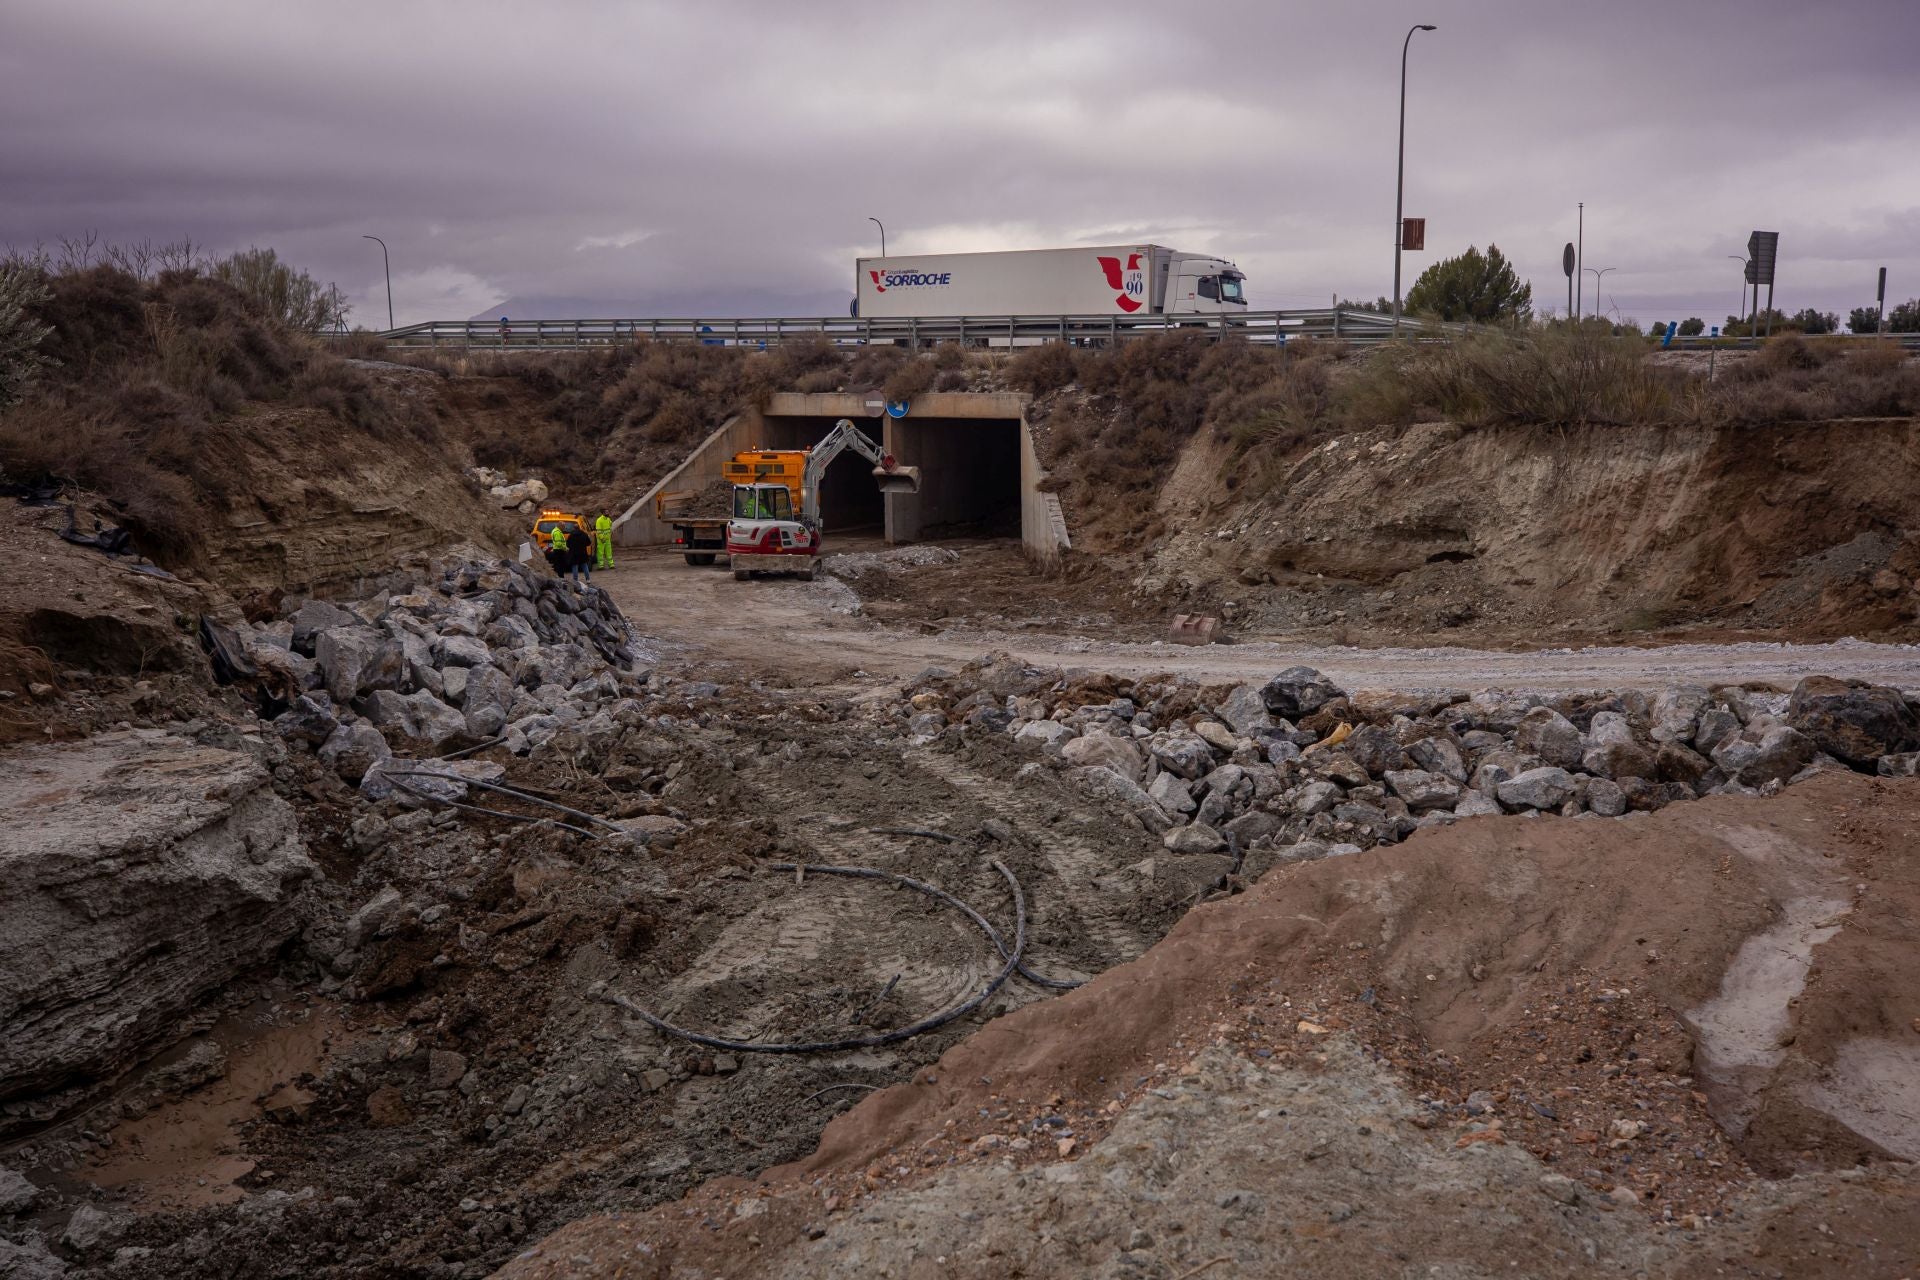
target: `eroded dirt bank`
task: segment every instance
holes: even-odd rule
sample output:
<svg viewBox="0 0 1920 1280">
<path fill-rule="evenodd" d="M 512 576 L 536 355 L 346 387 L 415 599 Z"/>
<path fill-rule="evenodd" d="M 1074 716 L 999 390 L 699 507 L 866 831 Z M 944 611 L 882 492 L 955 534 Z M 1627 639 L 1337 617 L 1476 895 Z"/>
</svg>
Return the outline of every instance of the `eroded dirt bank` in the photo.
<svg viewBox="0 0 1920 1280">
<path fill-rule="evenodd" d="M 1624 822 L 1476 818 L 1356 856 L 1277 869 L 1244 895 L 1191 911 L 1154 950 L 1076 991 L 996 1020 L 913 1077 L 836 1119 L 808 1161 L 708 1187 L 681 1204 L 578 1224 L 521 1256 L 503 1275 L 1147 1275 L 1230 1275 L 1511 1275 L 1516 1241 L 1528 1242 L 1521 1274 L 1566 1277 L 1622 1268 L 1652 1275 L 1904 1276 L 1920 1253 L 1911 1158 L 1920 1153 L 1920 1124 L 1888 1093 L 1868 1121 L 1821 1083 L 1849 1058 L 1911 1059 L 1917 1003 L 1903 934 L 1920 896 L 1904 833 L 1920 808 L 1916 784 L 1826 774 L 1771 800 L 1710 799 Z M 1806 968 L 1753 983 L 1745 952 L 1811 891 L 1836 903 Z M 1773 1033 L 1773 1062 L 1735 1081 L 1715 1076 L 1712 1062 L 1727 1040 L 1763 1026 Z M 1703 1027 L 1701 1009 L 1743 985 L 1755 993 L 1739 1015 Z M 1737 1110 L 1754 1117 L 1737 1139 L 1722 1124 Z"/>
</svg>

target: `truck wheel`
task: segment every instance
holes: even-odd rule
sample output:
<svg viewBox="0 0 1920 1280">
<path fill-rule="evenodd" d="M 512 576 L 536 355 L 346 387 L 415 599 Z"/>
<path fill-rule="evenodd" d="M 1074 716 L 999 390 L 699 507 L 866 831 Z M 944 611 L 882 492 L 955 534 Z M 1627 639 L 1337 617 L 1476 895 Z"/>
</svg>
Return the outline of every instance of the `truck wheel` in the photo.
<svg viewBox="0 0 1920 1280">
<path fill-rule="evenodd" d="M 815 565 L 810 562 L 800 576 L 805 581 L 813 581 L 815 578 Z"/>
<path fill-rule="evenodd" d="M 696 553 L 690 552 L 685 554 L 685 562 L 691 566 L 702 566 L 714 564 L 715 557 L 714 553 Z"/>
<path fill-rule="evenodd" d="M 736 581 L 746 582 L 750 577 L 750 571 L 743 569 L 734 569 L 733 574 Z"/>
</svg>

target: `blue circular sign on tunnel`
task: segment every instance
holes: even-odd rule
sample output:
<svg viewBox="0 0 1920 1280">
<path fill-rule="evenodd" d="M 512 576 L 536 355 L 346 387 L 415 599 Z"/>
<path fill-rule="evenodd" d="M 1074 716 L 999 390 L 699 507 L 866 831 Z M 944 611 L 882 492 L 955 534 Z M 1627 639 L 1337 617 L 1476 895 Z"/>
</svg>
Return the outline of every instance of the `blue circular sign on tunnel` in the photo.
<svg viewBox="0 0 1920 1280">
<path fill-rule="evenodd" d="M 904 418 L 908 415 L 910 404 L 909 400 L 895 400 L 886 402 L 886 411 L 888 415 L 896 419 Z"/>
</svg>

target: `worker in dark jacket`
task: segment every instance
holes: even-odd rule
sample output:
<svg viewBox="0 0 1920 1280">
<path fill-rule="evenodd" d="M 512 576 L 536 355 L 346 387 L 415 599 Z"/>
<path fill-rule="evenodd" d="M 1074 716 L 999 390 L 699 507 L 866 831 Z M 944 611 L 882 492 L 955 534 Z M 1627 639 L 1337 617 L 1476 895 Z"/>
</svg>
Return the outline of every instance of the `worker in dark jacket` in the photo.
<svg viewBox="0 0 1920 1280">
<path fill-rule="evenodd" d="M 593 538 L 583 530 L 575 529 L 569 531 L 567 554 L 567 566 L 571 571 L 576 582 L 582 585 L 590 584 L 594 558 Z"/>
</svg>

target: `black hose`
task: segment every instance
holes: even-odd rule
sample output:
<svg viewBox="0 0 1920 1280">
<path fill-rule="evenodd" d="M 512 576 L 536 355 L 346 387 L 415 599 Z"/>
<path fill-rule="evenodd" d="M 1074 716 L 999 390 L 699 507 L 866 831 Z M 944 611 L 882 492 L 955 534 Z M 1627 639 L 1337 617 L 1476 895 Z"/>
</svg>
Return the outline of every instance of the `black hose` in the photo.
<svg viewBox="0 0 1920 1280">
<path fill-rule="evenodd" d="M 394 786 L 427 801 L 454 809 L 520 822 L 548 826 L 575 833 L 588 839 L 599 839 L 598 833 L 549 818 L 539 818 L 486 808 L 447 799 L 394 779 Z M 418 775 L 409 773 L 405 776 L 431 776 L 445 779 L 449 775 L 433 774 Z M 382 774 L 392 780 L 394 775 Z"/>
<path fill-rule="evenodd" d="M 968 916 L 985 933 L 1003 959 L 1010 955 L 1007 946 L 994 925 L 967 903 L 933 885 L 902 875 L 874 868 L 833 866 L 805 864 L 804 872 L 883 880 L 905 885 L 949 904 Z M 1084 980 L 1065 980 L 1046 977 L 1033 972 L 1021 959 L 1016 966 L 1016 973 L 1038 986 L 1059 990 L 1070 990 L 1084 984 Z M 796 864 L 788 863 L 770 863 L 772 871 L 796 870 Z"/>
<path fill-rule="evenodd" d="M 384 777 L 428 777 L 459 782 L 465 785 L 504 794 L 531 803 L 545 806 L 587 822 L 596 823 L 617 834 L 623 831 L 618 825 L 602 818 L 517 789 L 464 777 L 459 774 L 425 770 L 396 770 L 382 767 L 380 771 Z"/>
<path fill-rule="evenodd" d="M 991 864 L 1006 879 L 1017 909 L 1014 948 L 1001 969 L 975 996 L 957 1006 L 905 1027 L 877 1035 L 831 1041 L 771 1044 L 729 1040 L 679 1028 L 617 993 L 602 992 L 600 998 L 628 1011 L 663 1033 L 703 1046 L 735 1052 L 788 1054 L 850 1051 L 897 1043 L 936 1029 L 969 1014 L 985 1003 L 1013 975 L 1025 944 L 1026 912 L 1023 892 L 1015 876 L 997 860 Z M 960 906 L 978 923 L 985 923 L 978 914 L 947 894 L 921 882 L 865 868 L 843 868 L 810 864 L 805 870 L 821 874 L 894 880 Z M 774 870 L 792 870 L 796 864 L 774 864 Z"/>
</svg>

